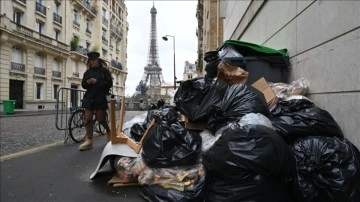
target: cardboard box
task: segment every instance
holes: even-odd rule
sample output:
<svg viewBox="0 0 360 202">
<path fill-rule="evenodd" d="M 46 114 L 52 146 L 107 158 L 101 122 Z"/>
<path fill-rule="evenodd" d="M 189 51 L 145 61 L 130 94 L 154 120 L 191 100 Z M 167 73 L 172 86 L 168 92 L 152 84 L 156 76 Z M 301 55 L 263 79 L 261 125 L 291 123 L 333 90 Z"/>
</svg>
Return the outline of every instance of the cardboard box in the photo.
<svg viewBox="0 0 360 202">
<path fill-rule="evenodd" d="M 185 128 L 187 129 L 198 130 L 205 130 L 206 128 L 206 123 L 198 123 L 190 122 L 190 121 L 185 115 L 181 115 L 181 122 L 182 120 L 185 124 Z"/>
<path fill-rule="evenodd" d="M 261 92 L 262 92 L 264 96 L 267 103 L 270 104 L 276 97 L 276 96 L 269 84 L 267 82 L 264 77 L 262 77 L 254 83 L 253 82 L 252 87 L 256 88 L 257 89 Z"/>
</svg>

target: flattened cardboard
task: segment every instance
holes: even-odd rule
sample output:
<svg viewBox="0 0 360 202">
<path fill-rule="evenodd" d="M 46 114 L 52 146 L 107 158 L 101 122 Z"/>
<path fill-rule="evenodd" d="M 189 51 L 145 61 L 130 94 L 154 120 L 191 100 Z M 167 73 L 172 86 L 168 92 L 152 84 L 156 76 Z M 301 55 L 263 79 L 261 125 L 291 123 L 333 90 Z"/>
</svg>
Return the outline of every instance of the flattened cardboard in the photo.
<svg viewBox="0 0 360 202">
<path fill-rule="evenodd" d="M 267 103 L 270 104 L 272 101 L 276 96 L 275 94 L 268 83 L 267 82 L 264 77 L 262 77 L 254 83 L 251 85 L 255 88 L 262 92 L 264 96 Z"/>
</svg>

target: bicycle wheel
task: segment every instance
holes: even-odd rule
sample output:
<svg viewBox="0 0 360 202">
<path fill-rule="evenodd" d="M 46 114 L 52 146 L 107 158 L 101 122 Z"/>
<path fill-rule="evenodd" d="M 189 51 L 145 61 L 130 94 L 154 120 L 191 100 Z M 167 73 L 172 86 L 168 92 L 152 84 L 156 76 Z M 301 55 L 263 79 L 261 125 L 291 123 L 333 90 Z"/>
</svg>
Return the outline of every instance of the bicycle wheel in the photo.
<svg viewBox="0 0 360 202">
<path fill-rule="evenodd" d="M 85 120 L 85 110 L 83 109 L 79 109 L 72 113 L 72 114 L 69 120 L 69 135 L 73 141 L 77 143 L 81 143 L 85 138 L 86 137 Z"/>
<path fill-rule="evenodd" d="M 101 135 L 105 135 L 107 133 L 105 127 L 104 127 L 97 121 L 96 120 L 97 124 L 97 127 L 98 131 L 100 134 Z M 105 114 L 105 119 L 108 124 L 108 126 L 110 122 L 108 112 L 107 110 Z"/>
</svg>

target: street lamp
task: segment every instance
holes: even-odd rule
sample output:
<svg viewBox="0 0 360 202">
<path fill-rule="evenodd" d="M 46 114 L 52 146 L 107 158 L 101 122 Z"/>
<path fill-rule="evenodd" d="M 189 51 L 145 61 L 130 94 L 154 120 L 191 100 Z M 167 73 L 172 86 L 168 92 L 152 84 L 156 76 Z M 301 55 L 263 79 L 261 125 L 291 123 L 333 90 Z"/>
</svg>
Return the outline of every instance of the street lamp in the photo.
<svg viewBox="0 0 360 202">
<path fill-rule="evenodd" d="M 174 51 L 173 49 L 174 53 L 173 51 L 174 57 L 173 55 L 174 59 L 173 57 L 174 60 L 173 63 L 174 61 L 173 67 L 174 65 L 173 69 L 174 67 L 174 90 L 176 90 L 176 78 L 177 80 L 176 76 L 176 72 L 175 61 L 175 36 L 170 35 L 166 35 L 161 38 L 165 41 L 168 41 L 168 37 L 172 37 L 173 39 L 173 47 Z"/>
</svg>

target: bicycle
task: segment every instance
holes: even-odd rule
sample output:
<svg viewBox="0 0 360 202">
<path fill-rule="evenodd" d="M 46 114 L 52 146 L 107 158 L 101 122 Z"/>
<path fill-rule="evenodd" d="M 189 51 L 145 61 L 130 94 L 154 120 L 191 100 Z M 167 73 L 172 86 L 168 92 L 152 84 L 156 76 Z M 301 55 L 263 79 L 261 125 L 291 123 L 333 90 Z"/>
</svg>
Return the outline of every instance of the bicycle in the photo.
<svg viewBox="0 0 360 202">
<path fill-rule="evenodd" d="M 70 108 L 71 112 L 68 125 L 70 139 L 71 138 L 74 142 L 79 143 L 83 142 L 86 136 L 85 121 L 85 109 L 80 107 L 75 107 L 77 108 Z M 93 131 L 100 134 L 101 135 L 105 135 L 106 133 L 106 129 L 97 121 L 96 117 L 96 113 L 94 113 L 93 122 Z M 109 124 L 109 118 L 108 111 L 106 111 L 106 120 Z"/>
</svg>

